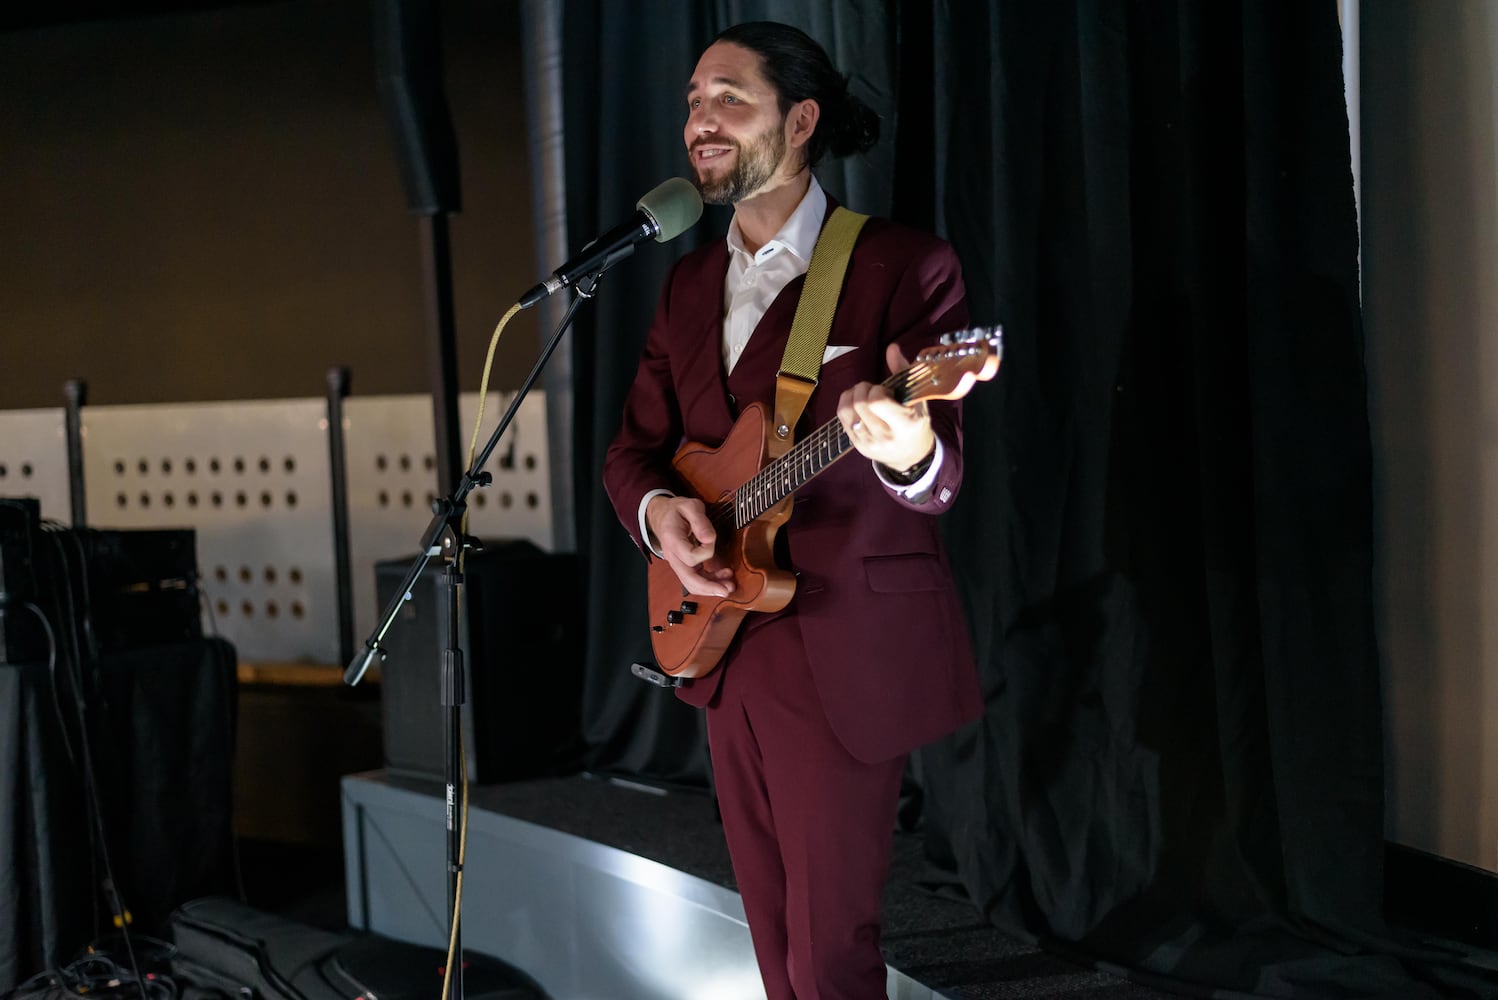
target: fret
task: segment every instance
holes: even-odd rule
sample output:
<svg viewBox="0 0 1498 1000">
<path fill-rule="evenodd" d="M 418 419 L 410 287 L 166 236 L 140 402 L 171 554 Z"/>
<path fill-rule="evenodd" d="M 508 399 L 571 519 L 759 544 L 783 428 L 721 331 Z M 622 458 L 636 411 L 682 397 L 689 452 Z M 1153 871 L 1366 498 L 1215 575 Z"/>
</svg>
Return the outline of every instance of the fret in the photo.
<svg viewBox="0 0 1498 1000">
<path fill-rule="evenodd" d="M 839 420 L 835 419 L 823 425 L 780 457 L 764 467 L 734 492 L 731 508 L 726 501 L 722 506 L 722 516 L 731 515 L 737 529 L 744 527 L 794 493 L 854 448 Z M 893 398 L 905 405 L 918 398 L 958 398 L 952 395 L 933 394 L 931 390 L 939 385 L 944 368 L 960 358 L 978 358 L 997 354 L 999 343 L 997 330 L 971 332 L 942 339 L 943 348 L 926 351 L 908 368 L 887 378 L 882 384 Z M 991 378 L 998 365 L 996 356 L 991 368 L 977 378 Z"/>
</svg>

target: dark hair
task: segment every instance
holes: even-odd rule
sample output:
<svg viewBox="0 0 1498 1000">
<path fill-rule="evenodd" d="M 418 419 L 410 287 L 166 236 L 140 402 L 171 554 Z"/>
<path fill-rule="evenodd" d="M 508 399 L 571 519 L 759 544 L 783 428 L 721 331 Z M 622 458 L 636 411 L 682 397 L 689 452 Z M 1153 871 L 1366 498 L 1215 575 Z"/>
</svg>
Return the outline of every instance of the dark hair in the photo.
<svg viewBox="0 0 1498 1000">
<path fill-rule="evenodd" d="M 763 21 L 738 24 L 723 31 L 714 41 L 738 45 L 761 56 L 763 75 L 777 93 L 780 111 L 783 117 L 793 104 L 809 99 L 817 100 L 820 108 L 820 121 L 804 149 L 807 166 L 815 166 L 826 151 L 837 157 L 868 151 L 879 138 L 879 117 L 866 103 L 849 93 L 846 76 L 838 71 L 823 48 L 798 28 L 775 22 Z"/>
</svg>

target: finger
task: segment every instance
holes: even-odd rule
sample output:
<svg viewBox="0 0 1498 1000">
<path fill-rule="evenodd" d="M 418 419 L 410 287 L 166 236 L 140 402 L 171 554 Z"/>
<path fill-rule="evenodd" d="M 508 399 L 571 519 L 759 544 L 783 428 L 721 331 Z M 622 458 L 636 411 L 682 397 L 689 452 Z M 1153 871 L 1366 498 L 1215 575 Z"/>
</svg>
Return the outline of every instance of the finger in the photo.
<svg viewBox="0 0 1498 1000">
<path fill-rule="evenodd" d="M 681 506 L 681 515 L 686 522 L 691 535 L 700 545 L 706 546 L 710 552 L 716 540 L 716 531 L 703 506 L 699 501 Z"/>
<path fill-rule="evenodd" d="M 892 374 L 902 371 L 911 366 L 898 343 L 893 342 L 887 347 L 885 357 L 889 370 Z"/>
<path fill-rule="evenodd" d="M 868 383 L 860 383 L 845 391 L 840 397 L 837 413 L 845 431 L 851 439 L 855 438 L 861 428 L 862 415 L 859 408 L 866 404 L 873 390 L 884 391 L 878 387 L 873 387 Z"/>
<path fill-rule="evenodd" d="M 686 566 L 695 567 L 707 562 L 714 554 L 714 547 L 698 544 L 694 545 L 689 542 L 684 542 L 680 545 L 671 549 L 662 548 L 666 555 Z"/>
<path fill-rule="evenodd" d="M 661 552 L 668 558 L 689 566 L 694 566 L 705 562 L 715 554 L 715 545 L 698 540 L 691 531 L 685 516 L 678 516 L 663 526 L 665 533 L 658 535 Z"/>
<path fill-rule="evenodd" d="M 866 440 L 879 441 L 887 439 L 891 433 L 890 424 L 882 410 L 874 401 L 862 401 L 854 405 L 855 420 Z"/>
<path fill-rule="evenodd" d="M 929 412 L 924 401 L 919 401 L 913 404 L 905 405 L 892 398 L 887 397 L 879 400 L 871 400 L 870 407 L 889 425 L 920 422 L 929 419 Z"/>
<path fill-rule="evenodd" d="M 726 596 L 727 591 L 723 585 L 716 582 L 691 567 L 673 562 L 672 566 L 684 590 L 689 594 L 709 596 Z"/>
<path fill-rule="evenodd" d="M 733 589 L 732 579 L 733 573 L 732 568 L 720 567 L 707 574 L 693 566 L 671 562 L 672 567 L 681 583 L 688 593 L 709 596 L 727 596 Z"/>
<path fill-rule="evenodd" d="M 853 405 L 853 389 L 846 390 L 840 395 L 836 410 L 837 416 L 848 436 L 852 438 L 856 432 L 854 425 L 858 418 Z"/>
</svg>

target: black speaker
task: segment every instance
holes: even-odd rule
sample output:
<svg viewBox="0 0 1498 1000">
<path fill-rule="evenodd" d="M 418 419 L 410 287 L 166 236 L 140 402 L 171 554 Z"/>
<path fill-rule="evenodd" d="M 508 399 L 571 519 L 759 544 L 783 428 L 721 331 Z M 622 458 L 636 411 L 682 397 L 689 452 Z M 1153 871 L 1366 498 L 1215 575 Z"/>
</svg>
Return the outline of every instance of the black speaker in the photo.
<svg viewBox="0 0 1498 1000">
<path fill-rule="evenodd" d="M 581 561 L 572 554 L 548 554 L 523 539 L 493 543 L 466 559 L 460 624 L 467 691 L 461 720 L 470 782 L 492 783 L 576 772 L 582 762 L 581 698 L 585 616 Z M 433 561 L 425 569 L 384 640 L 387 657 L 381 666 L 385 769 L 399 776 L 444 779 L 445 767 L 441 663 L 446 641 L 448 594 L 442 580 L 443 564 Z M 396 593 L 413 559 L 377 562 L 377 590 L 382 610 Z"/>
<path fill-rule="evenodd" d="M 455 134 L 445 94 L 438 4 L 429 0 L 375 0 L 373 7 L 375 56 L 381 99 L 396 142 L 396 150 L 411 210 L 419 215 L 454 213 L 460 210 L 459 166 Z"/>
<path fill-rule="evenodd" d="M 203 639 L 198 582 L 194 529 L 143 529 L 121 530 L 69 529 L 76 538 L 75 546 L 86 565 L 94 638 L 102 652 L 120 651 Z"/>
<path fill-rule="evenodd" d="M 0 498 L 0 663 L 20 664 L 40 661 L 46 658 L 47 643 L 43 624 L 26 604 L 39 605 L 34 549 L 40 530 L 40 504 L 35 498 Z"/>
</svg>

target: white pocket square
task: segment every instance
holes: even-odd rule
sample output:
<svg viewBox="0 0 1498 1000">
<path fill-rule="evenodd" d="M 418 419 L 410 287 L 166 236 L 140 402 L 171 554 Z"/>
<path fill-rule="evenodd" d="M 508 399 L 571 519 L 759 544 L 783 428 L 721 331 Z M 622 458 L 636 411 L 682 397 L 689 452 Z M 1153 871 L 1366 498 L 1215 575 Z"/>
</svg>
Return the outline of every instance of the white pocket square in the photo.
<svg viewBox="0 0 1498 1000">
<path fill-rule="evenodd" d="M 851 345 L 847 346 L 827 346 L 824 351 L 822 363 L 825 364 L 835 359 L 856 349 L 857 345 Z"/>
</svg>

